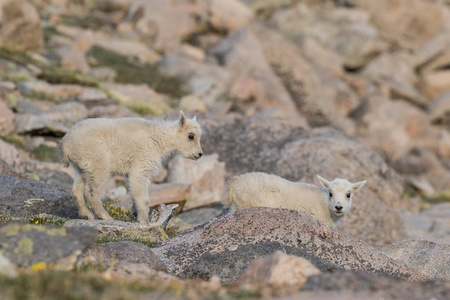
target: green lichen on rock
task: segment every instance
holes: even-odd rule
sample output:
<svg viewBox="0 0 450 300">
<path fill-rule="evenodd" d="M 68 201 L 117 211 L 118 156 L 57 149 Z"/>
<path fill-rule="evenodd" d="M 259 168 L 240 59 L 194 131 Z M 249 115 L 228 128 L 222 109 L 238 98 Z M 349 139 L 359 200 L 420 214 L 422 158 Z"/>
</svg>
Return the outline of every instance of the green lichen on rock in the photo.
<svg viewBox="0 0 450 300">
<path fill-rule="evenodd" d="M 111 230 L 103 228 L 98 228 L 100 233 L 97 243 L 101 244 L 109 242 L 128 241 L 136 242 L 141 243 L 149 247 L 152 247 L 161 242 L 168 239 L 168 235 L 164 232 L 163 228 L 159 226 L 159 227 L 150 228 L 149 230 L 129 229 L 115 230 Z"/>
<path fill-rule="evenodd" d="M 98 87 L 99 83 L 98 79 L 75 70 L 70 70 L 64 69 L 51 62 L 28 53 L 28 52 L 20 50 L 14 47 L 4 45 L 0 47 L 0 58 L 25 66 L 33 65 L 39 68 L 41 72 L 38 76 L 38 78 L 48 81 L 50 83 L 54 83 L 77 84 L 87 86 L 93 86 Z"/>
<path fill-rule="evenodd" d="M 14 250 L 13 252 L 18 255 L 29 255 L 33 253 L 33 240 L 29 238 L 23 238 L 17 242 L 17 246 Z"/>
<path fill-rule="evenodd" d="M 5 237 L 9 237 L 17 235 L 20 231 L 21 229 L 21 225 L 19 224 L 9 224 L 11 225 L 7 225 L 0 228 L 0 233 L 4 235 Z"/>
</svg>

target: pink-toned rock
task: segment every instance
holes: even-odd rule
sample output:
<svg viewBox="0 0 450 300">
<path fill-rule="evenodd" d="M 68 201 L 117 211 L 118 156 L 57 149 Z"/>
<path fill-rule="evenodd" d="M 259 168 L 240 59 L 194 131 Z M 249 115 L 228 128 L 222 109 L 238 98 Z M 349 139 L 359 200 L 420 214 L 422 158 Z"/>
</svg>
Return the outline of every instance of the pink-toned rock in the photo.
<svg viewBox="0 0 450 300">
<path fill-rule="evenodd" d="M 141 63 L 156 63 L 160 59 L 160 55 L 154 50 L 150 48 L 142 42 L 131 40 L 124 40 L 113 38 L 109 38 L 99 36 L 95 38 L 94 43 L 99 46 L 106 49 L 127 57 L 137 57 Z"/>
<path fill-rule="evenodd" d="M 311 126 L 317 126 L 332 125 L 345 131 L 350 134 L 354 131 L 353 125 L 352 121 L 347 118 L 348 113 L 358 106 L 358 101 L 356 94 L 343 82 L 338 80 L 333 76 L 325 72 L 318 72 L 318 68 L 310 64 L 303 56 L 298 47 L 283 36 L 275 31 L 263 27 L 256 30 L 257 35 L 265 56 L 275 72 L 283 82 L 295 102 L 297 108 L 308 121 Z"/>
<path fill-rule="evenodd" d="M 180 202 L 189 199 L 191 190 L 191 184 L 173 183 L 163 183 L 161 184 L 154 184 L 150 185 L 149 191 L 149 195 L 150 207 L 156 207 L 162 204 L 167 204 Z"/>
<path fill-rule="evenodd" d="M 371 13 L 371 20 L 375 25 L 383 36 L 391 40 L 395 40 L 403 47 L 416 49 L 424 43 L 436 35 L 443 26 L 443 17 L 441 13 L 439 5 L 432 2 L 417 0 L 399 0 L 395 1 L 385 0 L 376 1 L 370 0 L 358 1 L 358 5 Z"/>
<path fill-rule="evenodd" d="M 334 270 L 351 270 L 367 273 L 383 274 L 388 276 L 416 281 L 427 280 L 427 276 L 403 263 L 390 258 L 375 248 L 370 246 L 364 242 L 324 224 L 305 213 L 291 210 L 266 208 L 259 207 L 242 210 L 216 218 L 203 225 L 187 231 L 164 242 L 151 249 L 152 253 L 164 263 L 168 273 L 184 278 L 197 278 L 208 279 L 214 275 L 219 276 L 224 284 L 229 284 L 235 282 L 251 262 L 279 250 L 283 251 L 287 254 L 302 257 L 308 260 L 321 271 Z"/>
<path fill-rule="evenodd" d="M 208 116 L 198 116 L 204 132 L 202 139 L 202 146 L 205 153 L 218 153 L 221 161 L 226 162 L 226 173 L 227 177 L 248 172 L 258 171 L 275 174 L 292 181 L 300 181 L 319 184 L 315 179 L 317 174 L 330 178 L 345 178 L 351 181 L 368 180 L 367 185 L 353 201 L 352 208 L 338 227 L 345 232 L 373 244 L 385 244 L 394 242 L 399 240 L 401 235 L 401 221 L 396 211 L 402 204 L 401 197 L 404 187 L 404 180 L 388 166 L 381 156 L 359 142 L 335 130 L 328 128 L 319 128 L 307 131 L 297 127 L 289 120 L 272 118 L 262 118 L 258 115 L 247 118 L 234 116 L 222 117 Z"/>
<path fill-rule="evenodd" d="M 247 29 L 241 29 L 231 34 L 218 45 L 214 48 L 213 53 L 225 66 L 235 80 L 235 85 L 232 90 L 238 97 L 249 96 L 251 98 L 245 100 L 250 101 L 250 108 L 243 112 L 247 114 L 255 113 L 250 109 L 260 110 L 269 107 L 276 107 L 285 112 L 286 116 L 294 116 L 298 118 L 302 118 L 298 112 L 294 103 L 289 93 L 283 85 L 280 79 L 276 77 L 266 60 L 263 53 L 259 42 L 253 32 Z M 245 85 L 245 82 L 252 82 L 246 96 L 245 93 L 237 94 L 237 91 L 242 88 L 238 87 Z M 307 123 L 304 119 L 304 126 L 307 127 Z M 243 80 L 243 83 L 238 82 Z"/>
<path fill-rule="evenodd" d="M 5 0 L 0 3 L 0 23 L 1 27 L 0 42 L 1 44 L 12 45 L 24 50 L 38 52 L 42 52 L 44 49 L 44 41 L 40 18 L 36 8 L 26 0 Z"/>
<path fill-rule="evenodd" d="M 207 0 L 207 7 L 208 21 L 216 30 L 233 31 L 250 23 L 253 17 L 253 14 L 251 10 L 239 0 Z"/>
<path fill-rule="evenodd" d="M 141 39 L 151 46 L 155 50 L 166 52 L 173 50 L 180 44 L 183 37 L 188 35 L 196 30 L 196 25 L 194 20 L 189 14 L 179 7 L 176 2 L 156 0 L 142 0 L 135 2 L 131 5 L 125 20 L 135 22 L 135 29 L 139 32 Z"/>
<path fill-rule="evenodd" d="M 73 41 L 70 45 L 61 48 L 57 51 L 60 57 L 61 61 L 61 66 L 65 68 L 82 71 L 86 73 L 90 71 L 90 66 L 87 60 L 86 55 L 87 51 L 91 48 L 94 42 L 94 35 L 92 31 L 86 31 L 75 37 Z"/>
<path fill-rule="evenodd" d="M 429 98 L 433 98 L 437 97 L 450 90 L 450 71 L 446 70 L 441 70 L 439 71 L 427 73 L 423 75 L 423 80 L 421 85 L 423 93 Z"/>
<path fill-rule="evenodd" d="M 172 77 L 183 83 L 186 89 L 202 98 L 210 111 L 223 96 L 227 92 L 231 77 L 228 71 L 224 68 L 212 63 L 201 62 L 174 54 L 168 54 L 158 64 L 159 70 L 163 72 L 166 76 Z"/>
<path fill-rule="evenodd" d="M 392 101 L 382 97 L 370 97 L 365 104 L 365 112 L 361 117 L 362 127 L 357 137 L 374 150 L 380 153 L 384 153 L 388 157 L 395 160 L 405 155 L 414 147 L 422 147 L 436 151 L 438 150 L 438 130 L 432 127 L 428 116 L 421 110 L 403 101 Z"/>
<path fill-rule="evenodd" d="M 0 101 L 0 135 L 7 135 L 13 132 L 15 128 L 14 121 L 15 117 L 14 113 L 10 110 L 6 103 L 1 100 Z"/>
<path fill-rule="evenodd" d="M 189 111 L 206 112 L 207 110 L 206 104 L 204 102 L 199 96 L 195 95 L 187 95 L 189 96 L 184 96 L 180 101 L 180 108 L 184 111 Z"/>
<path fill-rule="evenodd" d="M 430 277 L 430 279 L 439 279 L 450 280 L 450 243 L 437 240 L 430 240 L 417 238 L 415 239 L 406 240 L 379 248 L 380 250 L 393 259 L 400 261 L 415 269 L 420 271 Z"/>
<path fill-rule="evenodd" d="M 288 255 L 281 251 L 277 251 L 272 254 L 254 261 L 250 265 L 247 269 L 239 278 L 236 283 L 237 284 L 244 287 L 257 289 L 268 285 L 277 288 L 288 288 L 293 290 L 297 290 L 305 284 L 309 276 L 312 276 L 320 274 L 320 270 L 304 258 L 291 255 Z"/>
<path fill-rule="evenodd" d="M 204 205 L 209 203 L 221 201 L 223 195 L 225 172 L 225 164 L 218 161 L 218 154 L 213 154 L 211 155 L 206 155 L 197 161 L 194 161 L 177 156 L 172 159 L 169 163 L 169 174 L 167 180 L 168 182 L 182 184 L 191 186 L 190 193 L 188 200 L 185 205 L 185 208 L 188 209 Z"/>
</svg>

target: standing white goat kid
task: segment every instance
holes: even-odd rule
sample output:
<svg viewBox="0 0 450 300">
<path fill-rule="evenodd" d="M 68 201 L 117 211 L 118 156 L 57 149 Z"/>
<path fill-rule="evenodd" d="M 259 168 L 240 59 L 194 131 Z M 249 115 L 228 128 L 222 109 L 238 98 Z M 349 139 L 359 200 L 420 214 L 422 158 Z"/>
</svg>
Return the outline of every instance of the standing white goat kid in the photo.
<svg viewBox="0 0 450 300">
<path fill-rule="evenodd" d="M 73 187 L 73 192 L 77 200 L 81 217 L 94 220 L 94 216 L 88 208 L 86 202 L 88 202 L 97 218 L 108 220 L 112 219 L 103 207 L 99 196 L 100 190 L 107 180 L 114 174 L 126 175 L 128 186 L 133 197 L 133 211 L 137 213 L 137 222 L 142 223 L 148 223 L 149 203 L 148 188 L 151 176 L 155 174 L 161 165 L 163 158 L 172 152 L 177 151 L 186 158 L 197 159 L 201 157 L 203 153 L 200 145 L 201 129 L 196 117 L 188 120 L 181 111 L 178 121 L 154 122 L 140 118 L 130 118 L 108 119 L 101 118 L 84 120 L 74 125 L 59 143 L 59 149 L 62 160 L 66 167 L 70 165 L 75 171 L 76 176 Z"/>
<path fill-rule="evenodd" d="M 352 195 L 366 184 L 366 180 L 354 183 L 352 183 L 344 179 L 337 178 L 330 182 L 318 175 L 316 175 L 322 187 L 311 184 L 300 182 L 292 182 L 278 176 L 264 173 L 255 172 L 236 176 L 231 178 L 228 182 L 226 194 L 226 206 L 236 210 L 254 207 L 284 208 L 303 211 L 320 220 L 330 225 L 335 226 L 350 209 L 352 202 Z"/>
</svg>

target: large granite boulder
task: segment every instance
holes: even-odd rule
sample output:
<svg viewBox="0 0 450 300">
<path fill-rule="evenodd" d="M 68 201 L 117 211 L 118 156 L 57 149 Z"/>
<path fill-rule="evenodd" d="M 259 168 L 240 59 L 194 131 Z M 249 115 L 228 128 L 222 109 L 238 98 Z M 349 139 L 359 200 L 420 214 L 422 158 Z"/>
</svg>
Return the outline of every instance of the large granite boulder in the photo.
<svg viewBox="0 0 450 300">
<path fill-rule="evenodd" d="M 353 182 L 364 180 L 368 180 L 367 185 L 356 195 L 349 213 L 339 226 L 345 232 L 373 244 L 388 244 L 399 240 L 402 235 L 400 228 L 401 222 L 399 217 L 395 210 L 400 207 L 401 195 L 403 191 L 403 180 L 383 160 L 380 155 L 348 136 L 336 130 L 329 128 L 319 128 L 307 131 L 293 125 L 286 120 L 256 117 L 248 118 L 235 117 L 231 116 L 224 118 L 205 115 L 198 117 L 204 132 L 202 139 L 202 146 L 205 153 L 219 153 L 219 160 L 225 162 L 227 176 L 256 171 L 271 173 L 293 181 L 303 181 L 318 184 L 315 180 L 317 173 L 330 180 L 334 178 L 345 178 Z"/>
<path fill-rule="evenodd" d="M 400 262 L 390 258 L 375 248 L 362 241 L 342 233 L 315 219 L 305 213 L 291 210 L 266 208 L 250 208 L 214 219 L 204 225 L 189 230 L 152 248 L 152 252 L 164 263 L 168 272 L 183 278 L 197 278 L 208 279 L 215 275 L 219 276 L 224 284 L 229 284 L 237 280 L 252 261 L 272 253 L 277 250 L 281 250 L 288 254 L 306 258 L 321 271 L 340 270 L 353 270 L 385 275 L 412 280 L 425 280 L 429 278 L 420 272 Z"/>
</svg>

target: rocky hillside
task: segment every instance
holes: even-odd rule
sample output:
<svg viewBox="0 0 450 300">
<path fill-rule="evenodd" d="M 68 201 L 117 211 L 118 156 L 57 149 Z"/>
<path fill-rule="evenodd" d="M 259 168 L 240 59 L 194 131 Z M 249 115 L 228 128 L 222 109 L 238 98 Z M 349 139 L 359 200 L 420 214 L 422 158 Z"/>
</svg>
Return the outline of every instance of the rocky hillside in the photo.
<svg viewBox="0 0 450 300">
<path fill-rule="evenodd" d="M 0 0 L 0 290 L 5 299 L 42 298 L 182 299 L 294 298 L 391 299 L 449 299 L 450 291 L 450 0 L 176 0 Z M 197 163 L 174 155 L 166 160 L 149 191 L 153 223 L 146 225 L 135 224 L 130 211 L 131 201 L 122 176 L 116 176 L 105 185 L 102 197 L 106 210 L 118 221 L 110 222 L 79 220 L 76 202 L 71 191 L 73 173 L 58 162 L 57 143 L 74 124 L 87 118 L 142 117 L 148 119 L 175 119 L 180 110 L 198 119 L 203 129 L 202 146 L 205 154 Z M 368 180 L 367 185 L 354 196 L 352 209 L 335 230 L 304 214 L 289 210 L 258 208 L 227 214 L 220 200 L 228 177 L 253 171 L 272 173 L 294 181 L 316 182 L 317 173 L 330 180 L 339 177 L 353 181 Z"/>
</svg>

